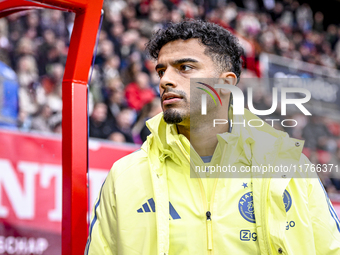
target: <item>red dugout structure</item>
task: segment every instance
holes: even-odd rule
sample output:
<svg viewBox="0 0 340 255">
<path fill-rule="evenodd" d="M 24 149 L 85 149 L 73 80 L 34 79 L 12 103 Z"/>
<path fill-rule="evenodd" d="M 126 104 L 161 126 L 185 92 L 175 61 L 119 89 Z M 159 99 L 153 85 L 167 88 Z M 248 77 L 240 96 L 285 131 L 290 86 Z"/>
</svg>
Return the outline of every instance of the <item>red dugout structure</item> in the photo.
<svg viewBox="0 0 340 255">
<path fill-rule="evenodd" d="M 101 11 L 103 0 L 36 0 L 32 1 L 18 0 L 4 0 L 0 2 L 0 17 L 4 17 L 13 13 L 26 10 L 47 8 L 73 12 L 76 14 L 65 70 L 62 87 L 63 109 L 62 113 L 63 117 L 62 126 L 62 157 L 63 179 L 63 208 L 62 231 L 62 254 L 66 255 L 77 254 L 82 254 L 85 248 L 88 230 L 87 229 L 87 164 L 88 160 L 87 149 L 87 86 L 88 76 L 99 24 Z"/>
</svg>

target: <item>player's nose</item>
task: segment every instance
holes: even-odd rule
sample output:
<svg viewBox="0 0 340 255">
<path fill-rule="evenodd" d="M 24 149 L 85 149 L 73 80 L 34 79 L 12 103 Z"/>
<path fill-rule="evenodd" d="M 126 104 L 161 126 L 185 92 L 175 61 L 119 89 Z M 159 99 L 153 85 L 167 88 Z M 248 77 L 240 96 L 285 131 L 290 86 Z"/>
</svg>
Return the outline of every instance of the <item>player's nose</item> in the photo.
<svg viewBox="0 0 340 255">
<path fill-rule="evenodd" d="M 165 70 L 163 75 L 160 80 L 160 89 L 161 89 L 165 90 L 168 86 L 175 87 L 177 87 L 176 76 L 178 75 L 177 72 L 170 67 Z"/>
</svg>

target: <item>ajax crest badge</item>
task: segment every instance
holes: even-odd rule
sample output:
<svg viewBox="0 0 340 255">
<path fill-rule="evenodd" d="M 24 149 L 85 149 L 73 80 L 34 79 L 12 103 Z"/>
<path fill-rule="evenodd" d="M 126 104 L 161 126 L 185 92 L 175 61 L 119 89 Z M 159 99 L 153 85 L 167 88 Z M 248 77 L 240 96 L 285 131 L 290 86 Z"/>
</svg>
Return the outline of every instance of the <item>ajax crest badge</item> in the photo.
<svg viewBox="0 0 340 255">
<path fill-rule="evenodd" d="M 243 218 L 252 223 L 255 223 L 255 217 L 253 199 L 253 193 L 251 192 L 247 192 L 249 193 L 244 194 L 239 201 L 239 206 L 238 204 L 240 214 L 241 214 Z"/>
<path fill-rule="evenodd" d="M 253 193 L 251 192 L 247 192 L 240 198 L 238 206 L 241 216 L 246 220 L 252 223 L 255 223 L 255 216 L 253 198 Z M 288 212 L 291 207 L 292 203 L 292 199 L 288 191 L 286 189 L 283 194 L 283 200 L 285 207 L 286 212 Z"/>
<path fill-rule="evenodd" d="M 283 200 L 285 207 L 286 212 L 288 212 L 291 207 L 292 203 L 292 200 L 290 195 L 288 191 L 286 189 L 283 194 Z"/>
</svg>

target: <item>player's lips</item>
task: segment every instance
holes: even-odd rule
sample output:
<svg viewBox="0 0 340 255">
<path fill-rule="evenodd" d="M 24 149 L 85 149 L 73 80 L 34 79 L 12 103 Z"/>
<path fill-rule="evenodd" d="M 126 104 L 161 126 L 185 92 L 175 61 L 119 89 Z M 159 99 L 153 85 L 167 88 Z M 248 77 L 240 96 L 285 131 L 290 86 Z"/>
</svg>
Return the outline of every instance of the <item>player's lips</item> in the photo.
<svg viewBox="0 0 340 255">
<path fill-rule="evenodd" d="M 162 97 L 162 101 L 163 105 L 172 104 L 181 100 L 182 100 L 182 97 L 176 94 L 172 93 L 165 93 Z"/>
</svg>

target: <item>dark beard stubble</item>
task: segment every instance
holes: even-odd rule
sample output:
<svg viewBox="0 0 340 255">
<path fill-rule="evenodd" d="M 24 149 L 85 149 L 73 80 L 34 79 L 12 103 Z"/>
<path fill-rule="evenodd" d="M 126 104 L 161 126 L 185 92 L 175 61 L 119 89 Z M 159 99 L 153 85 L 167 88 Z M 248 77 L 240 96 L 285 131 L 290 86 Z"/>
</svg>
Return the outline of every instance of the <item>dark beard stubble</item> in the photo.
<svg viewBox="0 0 340 255">
<path fill-rule="evenodd" d="M 180 113 L 177 111 L 173 109 L 168 109 L 164 111 L 163 116 L 164 121 L 169 124 L 177 124 L 183 121 L 183 119 Z"/>
<path fill-rule="evenodd" d="M 180 112 L 174 109 L 170 109 L 172 108 L 164 110 L 163 111 L 163 117 L 164 121 L 168 124 L 177 124 L 182 122 L 183 120 L 183 116 L 181 116 Z M 169 88 L 163 92 L 162 96 L 167 92 L 172 92 L 177 94 L 178 95 L 182 96 L 184 103 L 187 104 L 187 100 L 186 98 L 187 96 L 185 92 L 181 90 L 176 90 Z M 163 105 L 163 100 L 161 100 L 161 104 Z M 163 106 L 162 107 L 163 109 Z"/>
</svg>

